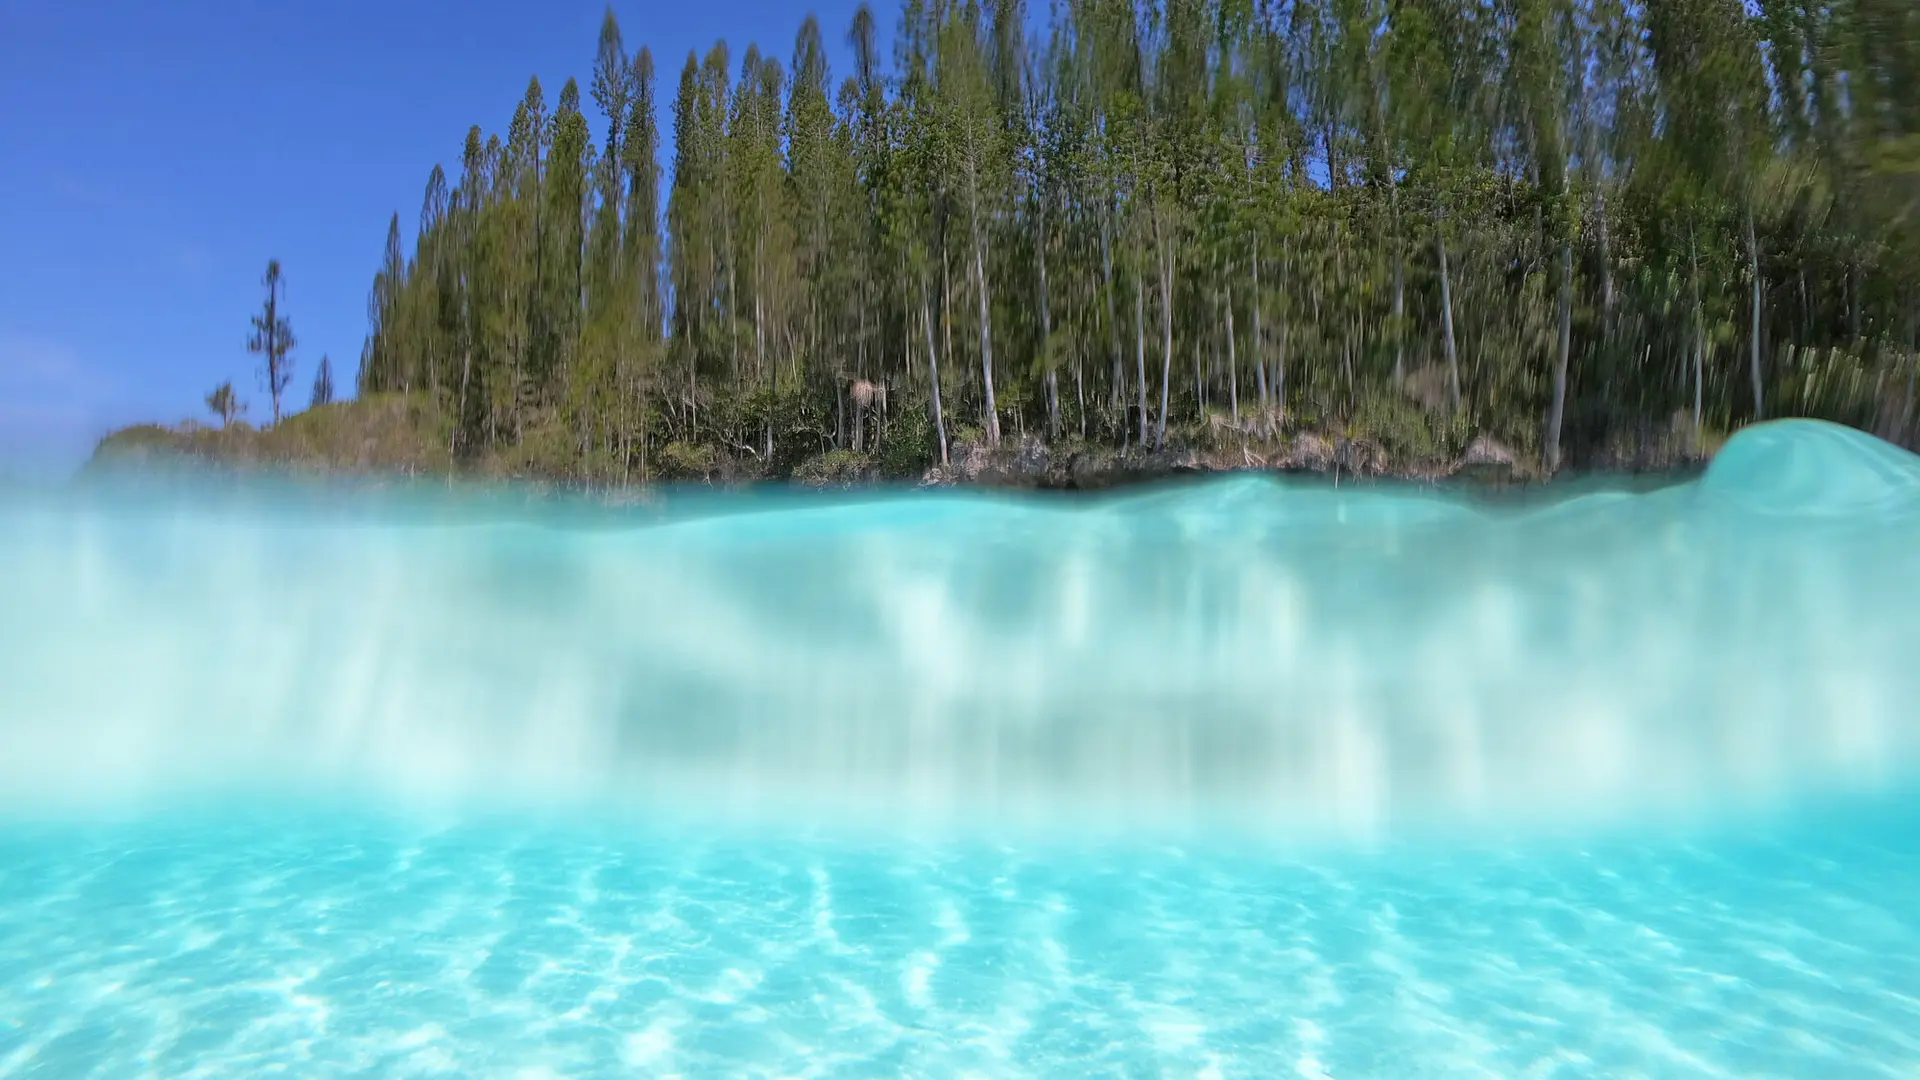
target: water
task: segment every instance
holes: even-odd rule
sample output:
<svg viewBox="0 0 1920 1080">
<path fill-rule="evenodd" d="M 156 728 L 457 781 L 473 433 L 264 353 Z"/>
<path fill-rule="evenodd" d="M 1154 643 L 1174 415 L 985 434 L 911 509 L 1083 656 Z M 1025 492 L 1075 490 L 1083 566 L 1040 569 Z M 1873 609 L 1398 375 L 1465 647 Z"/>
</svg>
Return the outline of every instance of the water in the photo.
<svg viewBox="0 0 1920 1080">
<path fill-rule="evenodd" d="M 0 1076 L 1911 1076 L 1920 1071 L 1920 664 L 1920 460 L 1825 424 L 1749 428 L 1697 483 L 1505 508 L 1414 490 L 1325 489 L 1243 478 L 1080 501 L 901 494 L 850 500 L 696 499 L 622 513 L 262 488 L 16 495 L 0 516 Z"/>
</svg>

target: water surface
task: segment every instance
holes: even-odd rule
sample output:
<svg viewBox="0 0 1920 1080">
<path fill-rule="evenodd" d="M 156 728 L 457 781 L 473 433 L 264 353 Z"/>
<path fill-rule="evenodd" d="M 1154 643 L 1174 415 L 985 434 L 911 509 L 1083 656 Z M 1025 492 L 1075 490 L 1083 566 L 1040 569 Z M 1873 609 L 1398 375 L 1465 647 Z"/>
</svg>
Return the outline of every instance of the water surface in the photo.
<svg viewBox="0 0 1920 1080">
<path fill-rule="evenodd" d="M 0 1076 L 741 1076 L 1909 1076 L 1920 1068 L 1920 714 L 1920 460 L 1863 435 L 1791 421 L 1744 430 L 1694 482 L 1506 505 L 1420 489 L 1334 488 L 1250 476 L 1077 499 L 961 493 L 682 499 L 616 513 L 260 486 L 19 493 L 0 498 Z"/>
</svg>

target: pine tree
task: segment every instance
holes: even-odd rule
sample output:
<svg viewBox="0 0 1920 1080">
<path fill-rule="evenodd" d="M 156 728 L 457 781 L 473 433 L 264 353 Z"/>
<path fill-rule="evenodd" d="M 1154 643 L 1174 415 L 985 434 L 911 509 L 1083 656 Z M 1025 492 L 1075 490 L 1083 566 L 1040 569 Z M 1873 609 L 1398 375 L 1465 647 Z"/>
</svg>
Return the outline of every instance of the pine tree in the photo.
<svg viewBox="0 0 1920 1080">
<path fill-rule="evenodd" d="M 292 369 L 291 351 L 297 344 L 288 319 L 282 311 L 284 284 L 280 262 L 276 259 L 269 259 L 262 282 L 268 292 L 260 313 L 252 318 L 253 332 L 248 344 L 249 351 L 260 356 L 262 384 L 271 397 L 273 421 L 277 425 L 281 416 L 281 395 L 291 381 Z"/>
<path fill-rule="evenodd" d="M 245 405 L 237 399 L 230 380 L 225 380 L 205 396 L 205 402 L 210 411 L 219 419 L 223 427 L 230 426 L 236 417 L 245 411 Z"/>
<path fill-rule="evenodd" d="M 659 201 L 659 132 L 655 106 L 654 63 L 651 51 L 644 47 L 634 57 L 631 80 L 632 93 L 623 142 L 628 187 L 625 237 L 622 245 L 639 313 L 642 340 L 657 340 L 663 331 L 660 289 L 661 249 Z"/>
<path fill-rule="evenodd" d="M 329 356 L 323 354 L 317 366 L 310 401 L 310 408 L 330 404 L 334 399 L 334 395 Z"/>
<path fill-rule="evenodd" d="M 396 338 L 402 326 L 398 306 L 407 289 L 407 268 L 402 251 L 397 211 L 390 220 L 381 268 L 377 273 L 368 300 L 369 329 L 357 382 L 361 393 L 408 389 L 403 366 L 406 345 Z"/>
<path fill-rule="evenodd" d="M 1909 439 L 1920 432 L 1920 224 L 1920 13 L 1896 0 L 1667 0 L 1650 6 L 1617 0 L 1057 0 L 1038 29 L 1019 0 L 903 0 L 889 66 L 873 10 L 859 7 L 847 32 L 853 67 L 836 87 L 817 22 L 801 19 L 787 67 L 759 48 L 689 52 L 671 104 L 675 148 L 662 207 L 653 59 L 604 17 L 588 84 L 608 127 L 590 126 L 572 81 L 551 112 L 534 80 L 501 136 L 470 132 L 456 187 L 433 171 L 410 253 L 393 218 L 370 296 L 359 389 L 416 395 L 440 411 L 463 458 L 508 454 L 592 482 L 656 473 L 784 475 L 811 456 L 846 448 L 896 469 L 947 462 L 950 446 L 1039 432 L 1127 453 L 1173 445 L 1275 460 L 1299 434 L 1325 437 L 1348 462 L 1448 457 L 1484 435 L 1533 468 L 1614 461 L 1773 415 L 1820 415 Z"/>
</svg>

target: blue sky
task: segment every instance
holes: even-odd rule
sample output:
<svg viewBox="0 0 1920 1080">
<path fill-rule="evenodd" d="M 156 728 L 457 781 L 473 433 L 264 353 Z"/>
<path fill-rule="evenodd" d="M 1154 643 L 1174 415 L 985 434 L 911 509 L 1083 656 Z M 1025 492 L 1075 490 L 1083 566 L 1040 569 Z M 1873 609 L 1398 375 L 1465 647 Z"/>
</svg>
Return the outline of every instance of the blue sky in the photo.
<svg viewBox="0 0 1920 1080">
<path fill-rule="evenodd" d="M 291 400 L 304 406 L 319 356 L 331 355 L 338 388 L 350 388 L 365 331 L 367 294 L 392 212 L 407 226 L 416 218 L 426 175 L 437 161 L 453 174 L 468 125 L 503 131 L 530 75 L 540 76 L 551 104 L 569 75 L 587 84 L 605 0 L 331 0 L 323 5 L 193 0 L 68 4 L 44 0 L 0 0 L 0 239 L 0 470 L 16 473 L 70 472 L 105 431 L 131 422 L 205 416 L 202 397 L 230 377 L 258 422 L 268 409 L 245 343 L 267 258 L 281 259 L 298 347 Z M 844 39 L 857 0 L 782 3 L 775 0 L 625 0 L 612 5 L 629 48 L 653 47 L 661 101 L 669 103 L 686 53 L 725 37 L 737 58 L 751 41 L 784 60 L 808 11 L 821 21 L 836 81 L 850 70 Z M 895 3 L 874 3 L 886 43 L 898 19 Z"/>
</svg>

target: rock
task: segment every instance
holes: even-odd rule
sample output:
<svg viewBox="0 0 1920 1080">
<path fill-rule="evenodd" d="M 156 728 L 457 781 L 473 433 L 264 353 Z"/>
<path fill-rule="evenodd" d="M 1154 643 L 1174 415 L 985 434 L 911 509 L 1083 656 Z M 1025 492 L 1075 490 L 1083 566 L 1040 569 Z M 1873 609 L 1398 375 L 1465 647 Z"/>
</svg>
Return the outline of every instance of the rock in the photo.
<svg viewBox="0 0 1920 1080">
<path fill-rule="evenodd" d="M 1191 449 L 1168 452 L 1164 457 L 1167 471 L 1183 473 L 1205 471 L 1207 466 L 1199 452 Z"/>
<path fill-rule="evenodd" d="M 1462 467 L 1476 467 L 1503 466 L 1510 469 L 1516 465 L 1516 459 L 1512 450 L 1488 435 L 1481 434 L 1476 436 L 1465 452 L 1460 463 Z"/>
<path fill-rule="evenodd" d="M 965 482 L 976 482 L 988 469 L 990 462 L 990 456 L 986 447 L 970 443 L 954 445 L 950 449 L 950 461 L 947 468 L 956 481 Z"/>
<path fill-rule="evenodd" d="M 1515 480 L 1518 473 L 1518 460 L 1512 449 L 1483 432 L 1475 437 L 1451 472 L 1460 479 L 1483 483 L 1504 484 Z"/>
<path fill-rule="evenodd" d="M 1004 441 L 1000 447 L 992 448 L 976 443 L 955 443 L 949 449 L 949 463 L 946 467 L 934 466 L 923 475 L 922 484 L 969 483 L 1011 486 L 1039 486 L 1047 483 L 1051 475 L 1053 462 L 1049 449 L 1039 437 L 1029 435 Z"/>
<path fill-rule="evenodd" d="M 1036 436 L 1025 436 L 1014 446 L 1010 457 L 1002 466 L 1003 473 L 1020 480 L 1037 481 L 1045 477 L 1048 471 L 1050 459 L 1050 449 Z"/>
<path fill-rule="evenodd" d="M 1114 453 L 1100 451 L 1084 451 L 1073 454 L 1066 463 L 1061 486 L 1074 489 L 1095 488 L 1108 486 L 1123 470 Z"/>
<path fill-rule="evenodd" d="M 1388 459 L 1383 447 L 1371 439 L 1363 438 L 1354 440 L 1340 439 L 1334 446 L 1332 455 L 1334 464 L 1338 470 L 1362 476 L 1378 476 L 1388 471 Z"/>
</svg>

